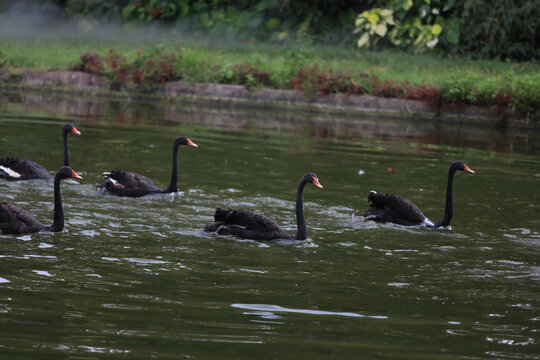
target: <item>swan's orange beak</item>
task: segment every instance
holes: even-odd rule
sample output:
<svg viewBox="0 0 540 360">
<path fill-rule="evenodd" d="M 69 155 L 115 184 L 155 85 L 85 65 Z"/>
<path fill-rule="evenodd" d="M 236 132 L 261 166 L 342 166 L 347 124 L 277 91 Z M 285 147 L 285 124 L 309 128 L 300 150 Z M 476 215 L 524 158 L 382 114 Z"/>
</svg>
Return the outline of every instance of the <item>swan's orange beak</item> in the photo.
<svg viewBox="0 0 540 360">
<path fill-rule="evenodd" d="M 467 172 L 474 174 L 475 172 L 466 165 L 464 165 L 464 170 Z"/>
<path fill-rule="evenodd" d="M 72 171 L 72 177 L 78 179 L 82 179 L 80 180 L 84 179 L 73 170 Z"/>
<path fill-rule="evenodd" d="M 73 126 L 72 133 L 73 133 L 77 135 L 81 135 L 81 133 L 74 127 Z"/>
<path fill-rule="evenodd" d="M 196 148 L 199 146 L 193 142 L 188 138 L 187 141 L 188 145 Z"/>
<path fill-rule="evenodd" d="M 320 183 L 318 179 L 319 178 L 314 177 L 313 180 L 313 184 L 319 188 L 323 188 L 323 187 Z"/>
</svg>

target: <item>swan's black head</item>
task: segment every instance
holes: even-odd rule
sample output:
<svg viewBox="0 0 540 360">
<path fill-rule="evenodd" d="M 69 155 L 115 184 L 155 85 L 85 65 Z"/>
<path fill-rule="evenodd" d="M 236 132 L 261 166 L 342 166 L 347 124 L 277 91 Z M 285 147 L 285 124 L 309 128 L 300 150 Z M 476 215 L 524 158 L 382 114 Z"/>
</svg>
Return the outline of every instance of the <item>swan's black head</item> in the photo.
<svg viewBox="0 0 540 360">
<path fill-rule="evenodd" d="M 311 183 L 318 187 L 319 188 L 323 188 L 323 187 L 320 183 L 316 174 L 312 173 L 306 173 L 303 177 L 301 181 L 302 182 L 307 183 Z"/>
<path fill-rule="evenodd" d="M 67 166 L 62 166 L 58 171 L 56 175 L 59 179 L 62 179 L 73 178 L 82 180 L 82 177 L 75 172 L 71 167 Z"/>
<path fill-rule="evenodd" d="M 64 124 L 63 131 L 65 133 L 69 133 L 69 132 L 73 133 L 77 135 L 81 135 L 81 133 L 75 128 L 73 124 L 66 124 L 65 126 Z"/>
<path fill-rule="evenodd" d="M 468 167 L 464 162 L 458 161 L 456 161 L 452 163 L 450 168 L 454 170 L 455 172 L 456 170 L 465 171 L 474 174 L 475 172 Z"/>
<path fill-rule="evenodd" d="M 366 201 L 371 202 L 373 202 L 375 197 L 376 194 L 377 196 L 377 192 L 373 190 L 370 190 L 366 199 Z"/>
<path fill-rule="evenodd" d="M 193 142 L 188 138 L 184 136 L 179 136 L 175 141 L 175 145 L 177 146 L 182 145 L 186 145 L 191 146 L 196 148 L 199 146 Z"/>
</svg>

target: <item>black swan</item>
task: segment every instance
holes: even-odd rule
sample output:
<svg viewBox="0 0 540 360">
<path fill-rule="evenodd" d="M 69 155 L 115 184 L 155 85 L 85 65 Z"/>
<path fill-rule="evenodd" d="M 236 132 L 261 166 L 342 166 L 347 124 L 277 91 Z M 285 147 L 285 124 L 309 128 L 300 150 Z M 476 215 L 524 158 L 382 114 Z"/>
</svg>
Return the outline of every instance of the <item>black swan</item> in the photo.
<svg viewBox="0 0 540 360">
<path fill-rule="evenodd" d="M 52 225 L 48 226 L 42 224 L 34 217 L 26 211 L 15 205 L 10 204 L 5 201 L 0 202 L 0 230 L 5 234 L 13 234 L 32 233 L 41 231 L 52 232 L 57 232 L 63 230 L 64 226 L 64 216 L 61 196 L 60 185 L 61 180 L 69 178 L 83 179 L 74 171 L 70 167 L 64 166 L 58 170 L 54 178 L 54 220 Z"/>
<path fill-rule="evenodd" d="M 398 195 L 386 194 L 379 194 L 374 191 L 370 191 L 366 200 L 371 202 L 371 208 L 364 212 L 362 216 L 364 221 L 371 220 L 381 222 L 389 222 L 407 226 L 418 225 L 435 228 L 448 226 L 453 216 L 453 181 L 454 175 L 457 170 L 465 171 L 474 174 L 474 171 L 462 162 L 458 161 L 452 163 L 449 168 L 446 192 L 446 202 L 444 215 L 440 222 L 434 223 L 427 218 L 417 206 L 407 199 Z"/>
<path fill-rule="evenodd" d="M 52 177 L 46 169 L 42 165 L 30 160 L 19 158 L 7 157 L 0 160 L 0 177 L 10 181 L 38 179 L 52 179 Z M 64 166 L 70 166 L 69 161 L 69 154 L 67 137 L 68 133 L 72 133 L 78 135 L 82 134 L 71 124 L 66 124 L 63 128 L 64 159 Z"/>
<path fill-rule="evenodd" d="M 263 215 L 251 212 L 243 209 L 235 210 L 230 209 L 226 210 L 216 208 L 214 216 L 215 223 L 205 226 L 204 231 L 211 232 L 221 235 L 235 235 L 242 238 L 249 239 L 267 241 L 277 239 L 306 240 L 307 234 L 303 204 L 303 193 L 304 187 L 307 183 L 311 183 L 320 188 L 324 187 L 320 184 L 316 175 L 312 173 L 307 173 L 302 178 L 298 186 L 296 204 L 297 235 L 292 236 L 280 227 L 274 220 Z"/>
<path fill-rule="evenodd" d="M 151 180 L 144 176 L 137 173 L 119 170 L 115 170 L 103 173 L 106 180 L 104 184 L 98 186 L 99 189 L 103 190 L 115 195 L 123 197 L 139 197 L 152 194 L 168 193 L 177 192 L 178 166 L 177 162 L 178 154 L 178 147 L 181 145 L 188 145 L 196 148 L 199 146 L 186 137 L 180 136 L 174 142 L 172 154 L 172 167 L 171 180 L 169 186 L 164 189 L 158 188 Z"/>
</svg>

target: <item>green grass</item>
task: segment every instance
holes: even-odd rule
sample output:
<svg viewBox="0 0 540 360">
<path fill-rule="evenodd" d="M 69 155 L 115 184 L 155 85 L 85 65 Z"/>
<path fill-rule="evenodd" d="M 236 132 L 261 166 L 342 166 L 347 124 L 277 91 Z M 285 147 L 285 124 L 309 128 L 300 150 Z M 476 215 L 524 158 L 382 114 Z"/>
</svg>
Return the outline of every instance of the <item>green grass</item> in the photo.
<svg viewBox="0 0 540 360">
<path fill-rule="evenodd" d="M 540 107 L 540 65 L 536 63 L 511 63 L 495 61 L 476 61 L 464 59 L 452 59 L 429 55 L 413 55 L 399 52 L 385 51 L 376 52 L 330 47 L 252 45 L 227 45 L 197 42 L 163 42 L 166 51 L 177 54 L 179 69 L 185 82 L 233 82 L 235 66 L 248 64 L 253 68 L 268 74 L 269 82 L 264 86 L 281 89 L 291 89 L 291 77 L 296 76 L 298 69 L 310 69 L 316 65 L 319 73 L 342 73 L 361 84 L 366 74 L 377 77 L 381 82 L 389 80 L 399 84 L 406 82 L 413 86 L 423 85 L 443 89 L 442 98 L 449 103 L 479 103 L 478 98 L 497 100 L 497 94 L 503 86 L 515 98 L 506 105 L 531 112 Z M 135 39 L 118 41 L 81 39 L 73 38 L 59 40 L 48 38 L 36 40 L 22 39 L 0 39 L 0 64 L 12 68 L 29 68 L 39 70 L 70 70 L 79 60 L 81 55 L 86 52 L 95 53 L 105 56 L 111 48 L 126 57 L 128 61 L 136 60 L 138 51 L 148 54 L 155 50 L 156 41 L 139 41 Z M 262 86 L 254 82 L 250 86 Z"/>
</svg>

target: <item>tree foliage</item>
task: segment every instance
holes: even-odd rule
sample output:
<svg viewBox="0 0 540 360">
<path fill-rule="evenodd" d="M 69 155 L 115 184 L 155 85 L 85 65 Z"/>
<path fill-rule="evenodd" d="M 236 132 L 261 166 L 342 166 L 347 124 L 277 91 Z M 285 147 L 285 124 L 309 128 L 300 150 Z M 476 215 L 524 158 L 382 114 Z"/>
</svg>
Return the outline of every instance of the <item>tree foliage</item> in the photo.
<svg viewBox="0 0 540 360">
<path fill-rule="evenodd" d="M 41 10 L 54 8 L 53 12 L 69 19 L 88 17 L 105 21 L 120 21 L 126 23 L 156 23 L 169 25 L 175 29 L 197 35 L 212 35 L 244 41 L 299 42 L 303 44 L 322 43 L 341 44 L 363 48 L 397 47 L 402 50 L 418 52 L 435 51 L 446 54 L 456 54 L 474 58 L 528 61 L 540 59 L 540 0 L 339 0 L 111 0 L 107 1 L 99 0 L 0 0 L 0 13 L 16 5 L 18 9 L 23 9 L 22 3 L 32 3 Z"/>
<path fill-rule="evenodd" d="M 400 0 L 394 2 L 390 8 L 374 8 L 359 15 L 355 21 L 356 28 L 355 32 L 361 34 L 356 45 L 360 47 L 374 47 L 378 45 L 389 46 L 397 46 L 403 49 L 413 49 L 417 52 L 433 49 L 437 44 L 443 29 L 448 27 L 447 22 L 444 15 L 452 11 L 454 6 L 454 1 L 440 0 Z M 447 37 L 445 41 L 453 41 Z"/>
<path fill-rule="evenodd" d="M 65 15 L 71 17 L 81 15 L 103 19 L 117 19 L 125 22 L 140 23 L 156 22 L 172 26 L 180 30 L 201 35 L 212 35 L 229 36 L 237 39 L 260 40 L 276 42 L 297 41 L 304 43 L 352 43 L 354 22 L 357 12 L 371 7 L 377 0 L 365 0 L 361 1 L 349 0 L 334 1 L 330 0 L 238 0 L 111 0 L 107 1 L 97 0 L 47 0 L 56 3 L 62 8 Z"/>
<path fill-rule="evenodd" d="M 522 61 L 540 59 L 540 0 L 492 0 L 395 0 L 383 2 L 386 7 L 377 7 L 360 13 L 355 22 L 356 31 L 359 37 L 356 44 L 360 47 L 394 47 L 419 52 L 435 49 L 445 53 L 466 55 L 475 58 L 496 58 Z"/>
<path fill-rule="evenodd" d="M 496 0 L 492 1 L 482 0 L 470 0 L 462 2 L 458 15 L 459 25 L 459 45 L 450 50 L 464 54 L 470 54 L 475 57 L 482 58 L 492 58 L 509 59 L 521 61 L 530 60 L 540 60 L 540 0 Z"/>
</svg>

